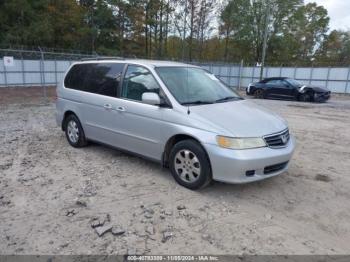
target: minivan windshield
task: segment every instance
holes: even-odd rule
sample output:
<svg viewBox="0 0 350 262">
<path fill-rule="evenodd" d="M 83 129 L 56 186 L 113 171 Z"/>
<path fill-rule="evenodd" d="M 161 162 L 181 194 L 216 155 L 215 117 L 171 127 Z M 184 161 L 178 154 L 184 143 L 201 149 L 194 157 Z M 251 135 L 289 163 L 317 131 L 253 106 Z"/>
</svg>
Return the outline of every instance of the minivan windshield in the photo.
<svg viewBox="0 0 350 262">
<path fill-rule="evenodd" d="M 194 105 L 218 103 L 235 100 L 241 100 L 242 98 L 218 79 L 212 74 L 200 68 L 190 67 L 158 67 L 156 70 L 161 79 L 178 102 L 183 105 Z"/>
</svg>

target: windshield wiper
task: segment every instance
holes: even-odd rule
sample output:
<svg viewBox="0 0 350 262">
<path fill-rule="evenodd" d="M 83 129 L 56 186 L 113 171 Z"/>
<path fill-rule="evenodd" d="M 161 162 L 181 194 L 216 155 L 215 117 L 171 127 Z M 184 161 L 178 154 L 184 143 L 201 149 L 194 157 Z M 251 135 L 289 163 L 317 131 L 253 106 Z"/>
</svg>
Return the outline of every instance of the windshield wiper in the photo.
<svg viewBox="0 0 350 262">
<path fill-rule="evenodd" d="M 211 104 L 215 103 L 211 101 L 206 101 L 196 100 L 198 101 L 194 101 L 181 103 L 181 105 L 201 105 L 207 104 Z"/>
<path fill-rule="evenodd" d="M 233 100 L 242 100 L 242 99 L 241 97 L 237 97 L 229 96 L 227 97 L 226 97 L 219 99 L 215 101 L 216 103 L 228 101 Z"/>
</svg>

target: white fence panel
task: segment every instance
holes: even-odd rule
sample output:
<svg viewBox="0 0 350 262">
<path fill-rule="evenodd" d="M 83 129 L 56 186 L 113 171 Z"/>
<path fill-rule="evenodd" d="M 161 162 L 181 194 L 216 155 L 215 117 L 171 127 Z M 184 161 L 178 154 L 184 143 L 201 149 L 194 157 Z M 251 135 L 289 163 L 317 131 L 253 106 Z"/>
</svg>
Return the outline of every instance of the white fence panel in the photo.
<svg viewBox="0 0 350 262">
<path fill-rule="evenodd" d="M 40 62 L 41 64 L 40 60 L 24 60 L 24 70 L 27 71 L 39 71 L 40 73 Z"/>
<path fill-rule="evenodd" d="M 348 68 L 331 68 L 330 71 L 329 75 L 329 79 L 336 80 L 346 80 L 349 70 Z"/>
<path fill-rule="evenodd" d="M 327 80 L 327 77 L 329 72 L 329 68 L 314 68 L 313 73 L 313 79 L 322 80 Z"/>
<path fill-rule="evenodd" d="M 4 68 L 3 59 L 0 57 L 0 87 L 8 86 L 51 85 L 61 82 L 67 69 L 69 68 L 73 61 L 66 61 L 49 59 L 42 62 L 39 60 L 25 60 L 15 59 L 15 63 L 13 67 L 8 67 Z M 326 67 L 322 68 L 298 67 L 266 67 L 264 71 L 263 77 L 287 77 L 294 78 L 305 84 L 318 85 L 316 86 L 327 87 L 333 92 L 343 93 L 345 92 L 350 93 L 350 68 L 330 68 Z M 202 67 L 216 75 L 225 83 L 232 87 L 236 87 L 240 86 L 244 88 L 249 85 L 249 83 L 259 81 L 261 67 L 240 67 L 240 65 L 234 64 L 230 65 L 226 64 L 203 64 Z"/>
<path fill-rule="evenodd" d="M 287 68 L 282 68 L 281 72 L 281 76 L 292 78 L 295 78 L 295 73 L 296 69 L 294 68 L 289 68 L 285 67 Z"/>
<path fill-rule="evenodd" d="M 266 76 L 269 77 L 279 77 L 281 73 L 280 70 L 281 72 L 280 68 L 278 68 L 268 67 L 266 71 L 268 75 Z"/>
</svg>

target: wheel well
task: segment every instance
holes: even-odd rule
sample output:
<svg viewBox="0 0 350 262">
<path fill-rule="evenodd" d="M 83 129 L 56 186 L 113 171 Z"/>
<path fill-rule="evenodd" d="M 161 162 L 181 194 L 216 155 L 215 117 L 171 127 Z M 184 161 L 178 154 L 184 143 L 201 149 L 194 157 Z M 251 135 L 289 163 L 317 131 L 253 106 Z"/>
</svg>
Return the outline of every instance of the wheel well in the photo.
<svg viewBox="0 0 350 262">
<path fill-rule="evenodd" d="M 300 97 L 306 94 L 310 95 L 310 99 L 312 102 L 314 98 L 313 96 L 315 92 L 313 89 L 307 88 L 309 89 L 306 89 L 303 93 L 299 93 L 298 96 L 299 100 L 300 98 Z"/>
<path fill-rule="evenodd" d="M 64 125 L 66 118 L 70 115 L 77 115 L 72 111 L 69 110 L 65 112 L 61 126 L 63 132 L 64 131 L 65 131 Z"/>
<path fill-rule="evenodd" d="M 162 161 L 164 167 L 168 167 L 169 156 L 172 148 L 173 148 L 174 145 L 181 141 L 190 139 L 195 141 L 199 144 L 201 145 L 200 141 L 189 135 L 179 134 L 170 138 L 167 142 L 165 146 L 163 154 Z M 203 149 L 207 155 L 208 159 L 209 159 L 208 155 L 205 149 L 203 147 Z"/>
</svg>

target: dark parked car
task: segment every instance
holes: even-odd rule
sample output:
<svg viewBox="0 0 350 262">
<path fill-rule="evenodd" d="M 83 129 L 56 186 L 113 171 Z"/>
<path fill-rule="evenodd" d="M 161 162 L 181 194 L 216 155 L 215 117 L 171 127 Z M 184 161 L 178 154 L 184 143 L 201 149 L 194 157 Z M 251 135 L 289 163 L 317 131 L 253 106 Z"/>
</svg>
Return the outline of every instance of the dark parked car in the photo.
<svg viewBox="0 0 350 262">
<path fill-rule="evenodd" d="M 290 78 L 282 77 L 276 77 L 272 78 L 266 78 L 258 82 L 249 84 L 246 90 L 247 95 L 253 95 L 257 98 L 263 98 L 286 99 L 290 99 L 302 101 L 319 102 L 323 102 L 327 101 L 330 97 L 331 93 L 327 88 L 321 87 L 310 86 L 304 85 L 296 80 Z"/>
</svg>

